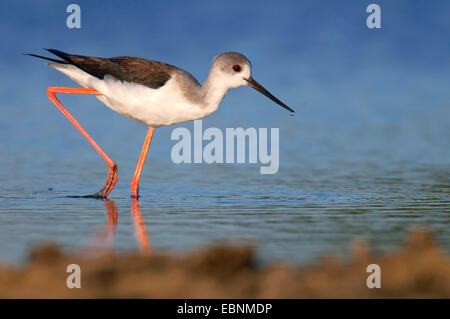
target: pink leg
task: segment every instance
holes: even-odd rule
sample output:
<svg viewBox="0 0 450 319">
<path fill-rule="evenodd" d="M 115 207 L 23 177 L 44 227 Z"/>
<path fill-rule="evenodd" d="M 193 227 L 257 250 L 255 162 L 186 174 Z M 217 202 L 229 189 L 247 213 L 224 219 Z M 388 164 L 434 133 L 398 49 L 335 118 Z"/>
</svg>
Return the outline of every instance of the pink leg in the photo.
<svg viewBox="0 0 450 319">
<path fill-rule="evenodd" d="M 55 105 L 71 122 L 83 135 L 102 157 L 105 161 L 108 167 L 108 176 L 106 182 L 104 186 L 100 191 L 95 194 L 86 196 L 84 197 L 106 198 L 113 189 L 118 179 L 117 172 L 117 166 L 115 162 L 109 158 L 106 154 L 90 136 L 78 122 L 67 110 L 60 102 L 56 97 L 56 93 L 63 93 L 86 94 L 101 95 L 101 93 L 94 89 L 81 88 L 59 87 L 48 87 L 47 92 L 49 98 Z"/>
<path fill-rule="evenodd" d="M 153 135 L 154 131 L 154 127 L 149 127 L 143 147 L 141 153 L 131 184 L 131 188 L 132 198 L 134 199 L 138 199 L 139 187 L 139 182 L 143 167 Z"/>
</svg>

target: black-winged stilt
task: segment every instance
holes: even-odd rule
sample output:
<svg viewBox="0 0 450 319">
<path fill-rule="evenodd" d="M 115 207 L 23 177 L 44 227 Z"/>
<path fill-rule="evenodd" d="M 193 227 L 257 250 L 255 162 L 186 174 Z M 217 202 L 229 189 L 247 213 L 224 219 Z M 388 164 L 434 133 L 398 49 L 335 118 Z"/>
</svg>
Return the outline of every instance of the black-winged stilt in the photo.
<svg viewBox="0 0 450 319">
<path fill-rule="evenodd" d="M 98 193 L 86 197 L 106 198 L 112 190 L 117 181 L 117 166 L 96 143 L 56 97 L 56 93 L 92 94 L 109 107 L 119 113 L 146 124 L 149 128 L 131 184 L 132 198 L 138 198 L 140 177 L 154 131 L 156 127 L 165 126 L 202 118 L 216 111 L 229 89 L 247 85 L 254 88 L 274 101 L 292 113 L 294 111 L 275 97 L 251 77 L 251 62 L 242 54 L 234 52 L 227 52 L 215 57 L 209 74 L 202 86 L 190 73 L 165 63 L 134 57 L 126 57 L 103 58 L 69 54 L 57 50 L 47 49 L 63 60 L 59 60 L 34 54 L 29 55 L 51 61 L 50 66 L 63 73 L 82 86 L 84 88 L 56 87 L 48 87 L 47 92 L 49 98 L 85 137 L 103 158 L 109 167 L 108 176 L 104 186 Z"/>
</svg>

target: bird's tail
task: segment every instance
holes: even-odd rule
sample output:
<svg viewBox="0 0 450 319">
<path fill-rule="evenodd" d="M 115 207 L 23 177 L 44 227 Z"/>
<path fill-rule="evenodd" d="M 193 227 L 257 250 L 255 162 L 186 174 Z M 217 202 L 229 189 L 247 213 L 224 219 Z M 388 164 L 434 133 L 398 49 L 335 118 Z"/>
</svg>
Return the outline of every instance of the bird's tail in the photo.
<svg viewBox="0 0 450 319">
<path fill-rule="evenodd" d="M 34 54 L 30 54 L 26 53 L 28 54 L 23 54 L 26 55 L 39 58 L 43 59 L 57 63 L 62 64 L 69 64 L 68 62 L 61 60 L 51 58 L 47 57 Z"/>
</svg>

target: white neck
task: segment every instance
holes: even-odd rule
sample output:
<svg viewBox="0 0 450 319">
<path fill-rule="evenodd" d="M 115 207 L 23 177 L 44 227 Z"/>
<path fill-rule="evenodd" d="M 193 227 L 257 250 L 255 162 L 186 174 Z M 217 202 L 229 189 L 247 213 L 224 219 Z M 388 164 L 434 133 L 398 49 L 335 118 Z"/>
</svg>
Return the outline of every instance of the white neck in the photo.
<svg viewBox="0 0 450 319">
<path fill-rule="evenodd" d="M 222 75 L 212 70 L 211 70 L 206 80 L 201 87 L 202 102 L 203 106 L 207 112 L 211 113 L 217 110 L 221 102 L 226 94 L 230 88 L 230 86 L 224 79 Z"/>
</svg>

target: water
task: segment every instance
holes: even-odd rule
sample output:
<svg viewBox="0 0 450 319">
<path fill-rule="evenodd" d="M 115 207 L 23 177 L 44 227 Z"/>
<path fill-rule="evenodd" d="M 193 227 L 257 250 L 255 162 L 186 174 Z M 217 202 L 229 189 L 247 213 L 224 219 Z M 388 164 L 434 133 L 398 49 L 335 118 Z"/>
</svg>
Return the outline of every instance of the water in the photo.
<svg viewBox="0 0 450 319">
<path fill-rule="evenodd" d="M 2 156 L 0 160 L 0 260 L 23 262 L 30 248 L 44 241 L 55 241 L 69 251 L 88 252 L 144 250 L 184 252 L 214 243 L 237 242 L 256 246 L 259 260 L 266 262 L 282 259 L 298 263 L 307 263 L 331 251 L 346 257 L 350 243 L 359 238 L 366 238 L 375 250 L 396 249 L 412 229 L 425 225 L 432 230 L 445 250 L 450 248 L 450 179 L 448 110 L 443 108 L 430 113 L 416 113 L 401 121 L 358 116 L 358 121 L 349 121 L 341 125 L 332 118 L 328 120 L 318 110 L 306 109 L 301 116 L 293 118 L 275 108 L 270 110 L 276 115 L 257 120 L 245 113 L 239 120 L 214 117 L 204 120 L 202 128 L 240 126 L 280 127 L 280 171 L 273 175 L 259 175 L 260 164 L 174 164 L 170 159 L 170 149 L 176 143 L 170 140 L 171 128 L 157 128 L 141 180 L 139 203 L 131 202 L 129 185 L 146 131 L 142 125 L 123 118 L 93 102 L 74 112 L 109 155 L 118 162 L 119 182 L 107 201 L 72 197 L 94 193 L 103 185 L 107 170 L 102 160 L 73 127 L 44 99 L 27 117 L 41 120 L 25 122 L 15 110 L 7 108 L 10 121 L 2 121 Z"/>
<path fill-rule="evenodd" d="M 82 29 L 66 28 L 66 5 L 41 2 L 0 2 L 1 39 L 4 47 L 0 61 L 0 261 L 24 261 L 30 247 L 44 241 L 55 241 L 69 251 L 127 251 L 139 249 L 184 252 L 217 242 L 238 241 L 257 246 L 259 258 L 266 262 L 281 259 L 305 264 L 330 251 L 345 255 L 354 239 L 365 237 L 376 250 L 396 249 L 412 229 L 422 225 L 429 227 L 446 250 L 450 245 L 449 215 L 450 187 L 450 70 L 448 32 L 449 1 L 432 1 L 412 4 L 408 1 L 377 1 L 383 9 L 382 29 L 367 29 L 365 6 L 358 1 L 336 2 L 266 1 L 264 5 L 210 1 L 180 3 L 137 1 L 130 5 L 125 1 L 103 2 L 76 1 L 82 8 Z M 259 164 L 245 165 L 176 165 L 171 160 L 171 128 L 156 129 L 141 181 L 139 206 L 130 200 L 129 186 L 147 128 L 109 110 L 92 96 L 64 95 L 61 100 L 119 167 L 119 182 L 110 197 L 113 202 L 73 197 L 94 193 L 103 186 L 107 171 L 103 160 L 48 100 L 45 91 L 48 86 L 76 86 L 73 81 L 37 60 L 20 53 L 46 54 L 42 47 L 95 56 L 136 56 L 163 61 L 187 69 L 202 83 L 207 76 L 212 58 L 225 50 L 243 52 L 252 62 L 252 75 L 272 93 L 296 111 L 294 116 L 251 88 L 238 88 L 230 91 L 219 110 L 204 120 L 203 127 L 280 128 L 280 171 L 274 175 L 259 175 Z"/>
</svg>

